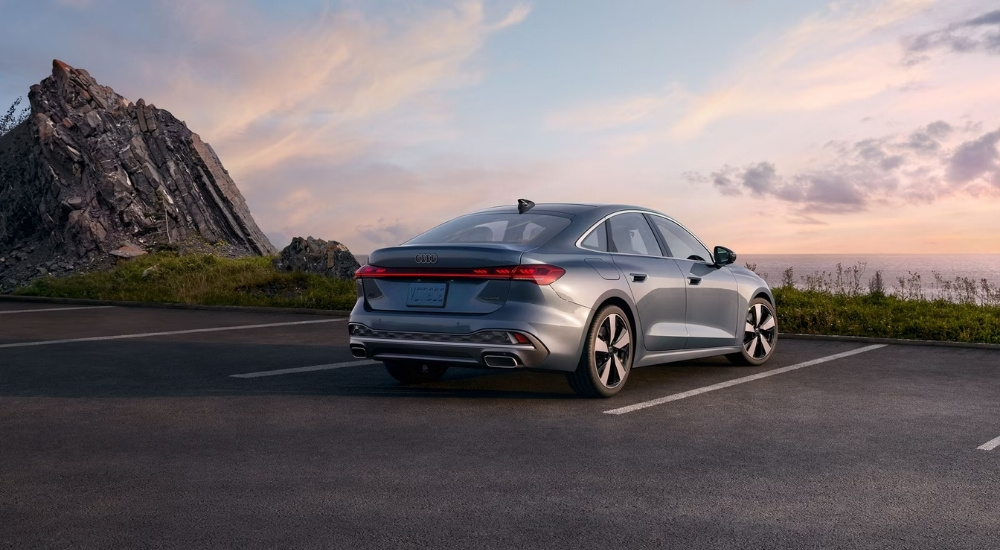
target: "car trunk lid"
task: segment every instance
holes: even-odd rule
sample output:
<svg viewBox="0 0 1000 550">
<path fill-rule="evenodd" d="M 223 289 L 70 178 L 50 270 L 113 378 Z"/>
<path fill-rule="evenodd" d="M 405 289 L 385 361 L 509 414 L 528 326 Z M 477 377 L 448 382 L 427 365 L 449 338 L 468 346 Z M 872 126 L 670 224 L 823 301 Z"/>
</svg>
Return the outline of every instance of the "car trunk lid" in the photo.
<svg viewBox="0 0 1000 550">
<path fill-rule="evenodd" d="M 504 275 L 519 265 L 522 254 L 530 246 L 499 244 L 447 244 L 428 246 L 404 246 L 381 249 L 373 252 L 360 274 L 367 304 L 375 311 L 403 311 L 429 313 L 487 314 L 500 308 L 506 302 L 511 283 L 510 277 Z"/>
</svg>

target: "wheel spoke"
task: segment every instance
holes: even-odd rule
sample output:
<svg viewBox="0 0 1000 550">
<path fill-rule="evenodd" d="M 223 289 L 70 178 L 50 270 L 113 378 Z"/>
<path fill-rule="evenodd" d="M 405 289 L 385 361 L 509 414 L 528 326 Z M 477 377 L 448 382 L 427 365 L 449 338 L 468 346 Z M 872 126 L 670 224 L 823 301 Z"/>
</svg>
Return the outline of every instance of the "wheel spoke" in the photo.
<svg viewBox="0 0 1000 550">
<path fill-rule="evenodd" d="M 750 334 L 754 333 L 755 329 L 754 325 L 750 322 L 748 320 L 745 325 L 745 334 Z"/>
<path fill-rule="evenodd" d="M 625 327 L 618 336 L 617 340 L 614 341 L 612 345 L 614 347 L 620 349 L 624 348 L 630 344 L 630 332 Z"/>
<path fill-rule="evenodd" d="M 594 343 L 594 351 L 598 353 L 608 353 L 609 349 L 608 342 L 604 341 L 599 336 Z"/>
<path fill-rule="evenodd" d="M 759 338 L 755 336 L 748 343 L 746 348 L 748 353 L 751 357 L 755 357 L 758 346 L 758 342 Z"/>
<path fill-rule="evenodd" d="M 763 356 L 765 356 L 771 352 L 771 346 L 767 340 L 762 334 L 759 339 L 760 339 L 760 344 L 763 349 Z"/>
<path fill-rule="evenodd" d="M 759 326 L 761 322 L 763 306 L 759 303 L 753 306 L 754 318 L 753 322 L 755 326 Z"/>
<path fill-rule="evenodd" d="M 598 372 L 600 376 L 600 382 L 606 386 L 608 385 L 608 380 L 611 369 L 611 365 L 613 362 L 614 355 L 610 354 L 607 359 L 603 364 L 598 366 Z"/>
<path fill-rule="evenodd" d="M 625 375 L 625 370 L 623 361 L 620 358 L 616 357 L 614 361 L 614 365 L 616 369 L 619 382 L 624 379 Z"/>
<path fill-rule="evenodd" d="M 775 328 L 775 320 L 772 314 L 762 323 L 761 323 L 759 328 L 762 330 L 769 330 Z"/>
</svg>

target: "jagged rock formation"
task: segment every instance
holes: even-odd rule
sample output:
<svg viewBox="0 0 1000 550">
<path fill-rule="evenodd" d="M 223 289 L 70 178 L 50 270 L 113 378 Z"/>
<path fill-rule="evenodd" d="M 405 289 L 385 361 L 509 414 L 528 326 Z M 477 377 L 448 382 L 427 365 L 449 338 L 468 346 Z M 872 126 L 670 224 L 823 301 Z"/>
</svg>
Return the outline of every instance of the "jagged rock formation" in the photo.
<svg viewBox="0 0 1000 550">
<path fill-rule="evenodd" d="M 346 246 L 336 241 L 325 241 L 321 239 L 315 239 L 311 236 L 307 238 L 297 237 L 293 238 L 290 244 L 281 251 L 279 257 L 272 262 L 277 270 L 309 272 L 342 279 L 351 279 L 361 266 Z"/>
<path fill-rule="evenodd" d="M 55 60 L 51 76 L 29 90 L 31 113 L 27 121 L 0 138 L 0 288 L 6 289 L 30 276 L 54 271 L 66 271 L 108 256 L 108 252 L 125 247 L 148 249 L 166 246 L 184 251 L 211 251 L 229 256 L 269 255 L 277 252 L 254 221 L 239 190 L 210 146 L 170 113 L 140 99 L 134 103 L 95 81 L 86 71 Z"/>
</svg>

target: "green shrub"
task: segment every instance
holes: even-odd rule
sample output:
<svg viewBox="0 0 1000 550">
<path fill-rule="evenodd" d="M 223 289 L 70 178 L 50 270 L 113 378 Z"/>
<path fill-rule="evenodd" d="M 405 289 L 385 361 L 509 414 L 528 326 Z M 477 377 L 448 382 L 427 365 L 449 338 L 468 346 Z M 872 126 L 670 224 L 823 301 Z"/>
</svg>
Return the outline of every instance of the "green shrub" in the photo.
<svg viewBox="0 0 1000 550">
<path fill-rule="evenodd" d="M 113 270 L 60 277 L 45 277 L 15 291 L 19 295 L 152 302 L 167 302 L 192 304 L 291 307 L 323 309 L 350 309 L 356 300 L 354 282 L 334 279 L 314 274 L 276 271 L 267 257 L 229 259 L 208 255 L 179 255 L 172 253 L 162 252 L 120 262 Z"/>
<path fill-rule="evenodd" d="M 909 300 L 877 293 L 848 296 L 783 287 L 774 289 L 781 332 L 820 335 L 837 335 L 1000 344 L 1000 307 L 953 303 L 945 301 Z"/>
</svg>

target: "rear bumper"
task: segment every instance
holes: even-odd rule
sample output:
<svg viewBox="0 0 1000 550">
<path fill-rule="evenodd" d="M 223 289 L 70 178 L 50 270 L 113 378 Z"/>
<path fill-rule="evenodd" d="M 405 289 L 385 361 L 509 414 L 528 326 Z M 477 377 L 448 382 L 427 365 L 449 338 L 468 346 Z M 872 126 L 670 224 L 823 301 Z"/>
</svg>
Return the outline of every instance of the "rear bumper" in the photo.
<svg viewBox="0 0 1000 550">
<path fill-rule="evenodd" d="M 349 323 L 350 348 L 355 356 L 383 360 L 418 360 L 424 362 L 443 363 L 458 366 L 489 368 L 538 368 L 549 355 L 549 351 L 536 336 L 519 331 L 503 331 L 492 330 L 469 333 L 430 333 L 375 330 L 361 323 Z M 527 343 L 518 343 L 513 335 L 517 332 Z"/>
<path fill-rule="evenodd" d="M 351 314 L 349 324 L 350 345 L 356 356 L 380 360 L 421 361 L 477 368 L 521 368 L 569 372 L 575 370 L 579 362 L 586 325 L 589 319 L 590 310 L 559 298 L 549 287 L 541 287 L 544 295 L 538 303 L 508 301 L 502 308 L 488 314 L 480 315 L 396 311 L 376 311 L 366 308 L 363 300 L 359 300 Z M 525 337 L 529 343 L 519 343 L 500 334 L 517 333 Z"/>
</svg>

